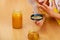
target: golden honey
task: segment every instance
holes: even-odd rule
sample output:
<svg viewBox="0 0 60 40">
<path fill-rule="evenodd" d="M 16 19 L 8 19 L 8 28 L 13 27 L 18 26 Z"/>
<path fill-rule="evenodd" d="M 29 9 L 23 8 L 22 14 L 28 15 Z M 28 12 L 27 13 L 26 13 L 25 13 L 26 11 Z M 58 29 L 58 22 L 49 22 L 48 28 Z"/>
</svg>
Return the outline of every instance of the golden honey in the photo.
<svg viewBox="0 0 60 40">
<path fill-rule="evenodd" d="M 22 28 L 22 13 L 18 11 L 14 11 L 12 15 L 12 24 L 13 28 L 20 29 Z"/>
<path fill-rule="evenodd" d="M 28 35 L 28 39 L 31 40 L 39 40 L 39 34 L 36 32 L 29 32 Z"/>
</svg>

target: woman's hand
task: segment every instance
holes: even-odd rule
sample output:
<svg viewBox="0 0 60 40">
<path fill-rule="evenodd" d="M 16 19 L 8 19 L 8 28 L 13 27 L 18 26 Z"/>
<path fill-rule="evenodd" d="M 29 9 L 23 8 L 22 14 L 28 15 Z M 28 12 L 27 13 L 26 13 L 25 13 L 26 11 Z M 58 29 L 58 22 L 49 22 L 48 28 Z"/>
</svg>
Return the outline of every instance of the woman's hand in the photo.
<svg viewBox="0 0 60 40">
<path fill-rule="evenodd" d="M 43 15 L 43 19 L 42 19 L 39 21 L 35 21 L 35 24 L 41 27 L 43 24 L 45 20 L 45 15 Z"/>
<path fill-rule="evenodd" d="M 45 3 L 44 3 L 41 5 L 40 3 L 39 7 L 44 10 L 44 11 L 52 17 L 57 18 L 55 19 L 60 19 L 60 14 L 59 14 L 53 10 L 57 10 L 56 7 L 57 9 L 55 2 L 55 0 L 52 0 L 52 7 L 50 7 Z"/>
<path fill-rule="evenodd" d="M 38 11 L 42 11 L 42 10 L 46 12 L 46 13 L 52 17 L 57 18 L 55 19 L 60 19 L 60 14 L 59 14 L 53 10 L 57 8 L 55 2 L 55 0 L 52 1 L 52 7 L 50 7 L 46 4 L 47 0 L 45 0 L 43 4 L 41 4 L 43 5 L 39 4 L 38 7 L 39 8 L 43 9 Z M 42 20 L 34 22 L 36 23 L 35 24 L 39 25 L 37 26 L 42 26 L 45 20 L 46 15 L 45 17 L 44 15 L 44 18 Z"/>
</svg>

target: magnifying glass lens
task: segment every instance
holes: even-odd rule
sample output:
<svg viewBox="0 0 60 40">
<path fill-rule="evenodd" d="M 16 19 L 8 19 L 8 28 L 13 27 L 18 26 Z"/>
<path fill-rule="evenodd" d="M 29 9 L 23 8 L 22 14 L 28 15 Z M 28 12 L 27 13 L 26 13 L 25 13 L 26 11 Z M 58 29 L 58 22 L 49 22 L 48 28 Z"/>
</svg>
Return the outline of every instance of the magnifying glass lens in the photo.
<svg viewBox="0 0 60 40">
<path fill-rule="evenodd" d="M 37 20 L 38 21 L 43 19 L 43 15 L 41 14 L 32 14 L 31 17 L 32 20 Z"/>
</svg>

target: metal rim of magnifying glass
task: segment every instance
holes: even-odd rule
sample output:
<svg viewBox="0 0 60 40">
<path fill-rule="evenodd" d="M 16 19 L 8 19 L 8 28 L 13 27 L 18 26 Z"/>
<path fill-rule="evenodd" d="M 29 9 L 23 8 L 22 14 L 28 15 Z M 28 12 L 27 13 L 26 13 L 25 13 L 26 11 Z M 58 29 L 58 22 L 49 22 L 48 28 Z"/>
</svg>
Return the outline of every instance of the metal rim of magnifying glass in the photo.
<svg viewBox="0 0 60 40">
<path fill-rule="evenodd" d="M 41 14 L 32 14 L 31 17 L 32 20 L 34 20 L 38 21 L 43 19 L 43 15 Z M 36 19 L 32 18 L 35 16 L 40 16 L 42 18 Z"/>
</svg>

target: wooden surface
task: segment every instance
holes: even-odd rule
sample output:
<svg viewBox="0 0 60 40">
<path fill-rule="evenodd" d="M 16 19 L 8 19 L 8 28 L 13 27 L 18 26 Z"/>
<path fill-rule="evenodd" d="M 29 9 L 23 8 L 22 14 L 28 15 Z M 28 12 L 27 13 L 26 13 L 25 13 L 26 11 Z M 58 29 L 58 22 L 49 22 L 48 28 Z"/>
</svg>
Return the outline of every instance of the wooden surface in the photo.
<svg viewBox="0 0 60 40">
<path fill-rule="evenodd" d="M 56 19 L 51 18 L 47 19 L 47 17 L 42 27 L 37 26 L 34 22 L 34 20 L 33 22 L 30 18 L 31 14 L 33 14 L 31 5 L 29 4 L 27 0 L 0 0 L 0 40 L 28 40 L 27 35 L 30 30 L 39 31 L 40 37 L 40 39 L 38 40 L 60 40 L 60 27 L 55 20 Z M 23 28 L 21 29 L 13 29 L 12 26 L 12 18 L 11 18 L 13 10 L 18 10 L 22 11 L 23 15 Z"/>
</svg>

